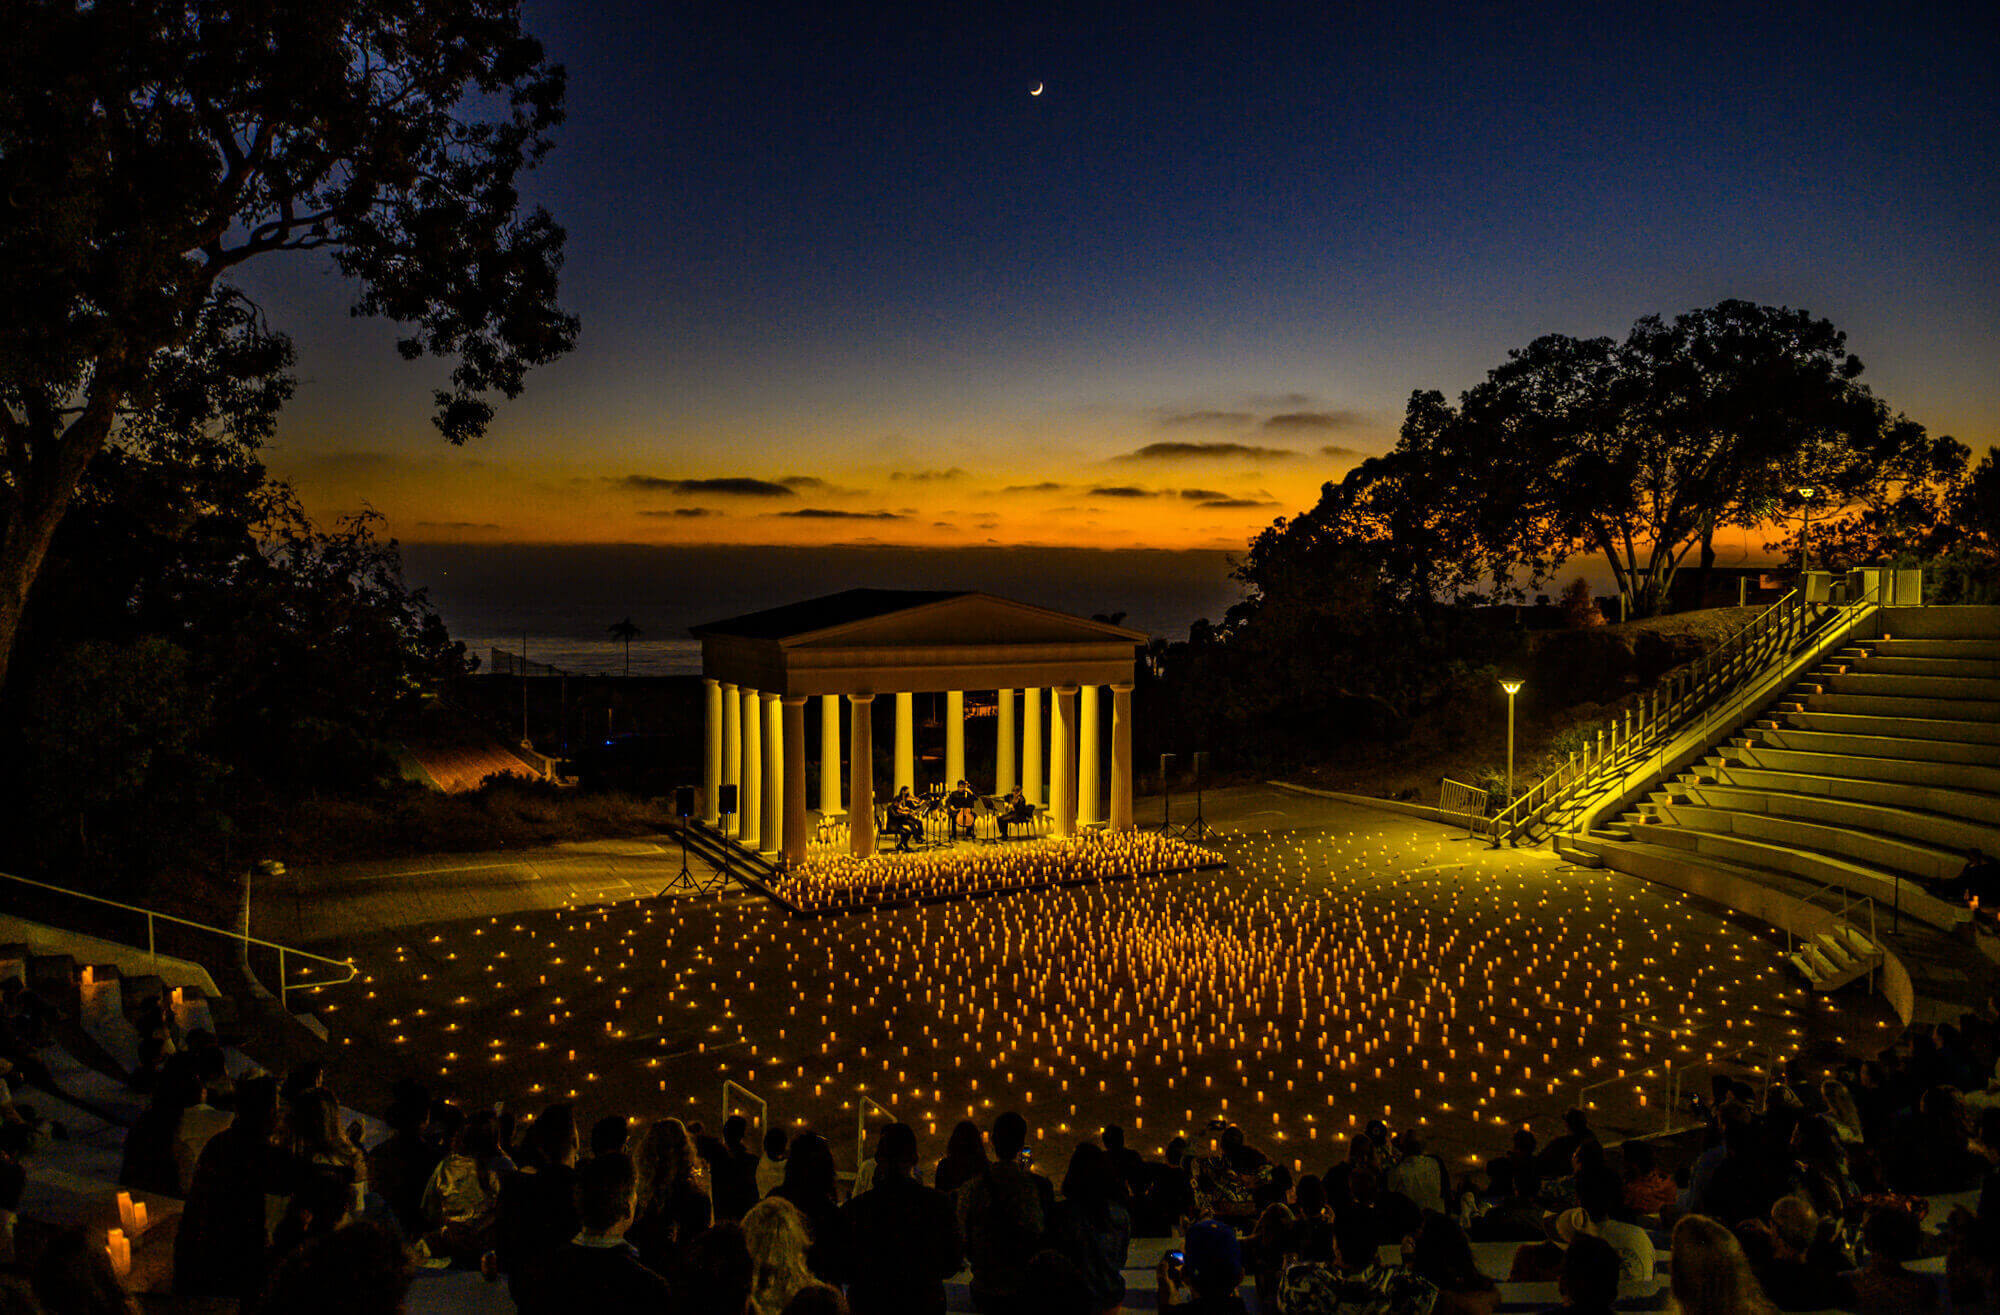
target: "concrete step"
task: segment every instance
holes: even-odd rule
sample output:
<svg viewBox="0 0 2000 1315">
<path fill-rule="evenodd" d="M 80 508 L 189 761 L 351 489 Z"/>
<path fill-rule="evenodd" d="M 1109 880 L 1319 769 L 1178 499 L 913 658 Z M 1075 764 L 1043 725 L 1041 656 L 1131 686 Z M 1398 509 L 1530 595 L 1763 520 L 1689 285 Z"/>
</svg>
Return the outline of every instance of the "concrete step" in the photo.
<svg viewBox="0 0 2000 1315">
<path fill-rule="evenodd" d="M 1907 718 L 1982 726 L 2000 726 L 2000 700 L 1877 694 L 1830 689 L 1809 696 L 1804 710 L 1809 713 L 1833 713 L 1853 716 Z"/>
<path fill-rule="evenodd" d="M 1899 904 L 1905 915 L 1940 929 L 1952 929 L 1970 919 L 1965 907 L 1943 901 L 1925 891 L 1915 882 L 1853 860 L 1726 832 L 1697 831 L 1683 826 L 1648 825 L 1631 827 L 1631 840 L 1698 856 L 1705 862 L 1721 860 L 1749 869 L 1761 869 L 1794 877 L 1814 886 L 1829 884 L 1851 893 L 1869 896 L 1887 908 Z"/>
<path fill-rule="evenodd" d="M 1971 848 L 2000 853 L 2000 825 L 1978 823 L 1964 818 L 1824 793 L 1804 793 L 1730 785 L 1689 785 L 1679 788 L 1678 801 L 1711 808 L 1756 813 L 1872 833 L 1942 850 L 1959 860 Z M 2000 811 L 1988 810 L 1983 816 L 2000 821 Z"/>
<path fill-rule="evenodd" d="M 1926 740 L 1975 747 L 1965 760 L 2000 765 L 2000 722 L 1968 721 L 1913 717 L 1895 714 L 1863 714 L 1834 712 L 1815 708 L 1789 715 L 1787 728 L 1778 732 L 1758 732 L 1758 742 L 1787 746 L 1784 737 L 1796 732 L 1906 740 Z M 1933 757 L 1941 755 L 1925 752 L 1910 756 Z"/>
<path fill-rule="evenodd" d="M 1850 665 L 1866 672 L 1893 675 L 2000 679 L 2000 658 L 1889 656 L 1878 655 Z"/>
<path fill-rule="evenodd" d="M 1835 693 L 1844 694 L 1996 702 L 2000 702 L 2000 676 L 1958 675 L 1939 675 L 1878 671 L 1871 664 L 1870 668 L 1815 679 Z"/>
<path fill-rule="evenodd" d="M 1686 782 L 1691 787 L 1708 786 L 1825 797 L 1944 816 L 1987 826 L 2000 834 L 2000 795 L 1900 779 L 1876 779 L 1817 772 L 1763 770 L 1738 764 L 1725 764 L 1707 770 Z M 1899 778 L 1912 767 L 1935 768 L 1933 764 L 1894 763 Z"/>
<path fill-rule="evenodd" d="M 1944 639 L 1940 638 L 1891 638 L 1871 641 L 1872 656 L 2000 660 L 2000 640 L 1981 638 Z"/>
<path fill-rule="evenodd" d="M 1934 741 L 1906 741 L 1881 737 L 1819 735 L 1787 729 L 1763 736 L 1765 743 L 1746 748 L 1731 748 L 1707 756 L 1705 765 L 1741 767 L 1854 779 L 1896 781 L 1963 789 L 1985 794 L 2000 794 L 2000 764 L 1986 764 L 1987 746 Z"/>
<path fill-rule="evenodd" d="M 1956 878 L 1964 862 L 1960 851 L 1845 825 L 1811 821 L 1786 815 L 1696 804 L 1674 804 L 1659 808 L 1661 823 L 1714 834 L 1728 834 L 1847 860 L 1928 884 Z"/>
<path fill-rule="evenodd" d="M 1977 726 L 1965 721 L 1903 721 L 1894 717 L 1841 717 L 1832 713 L 1797 713 L 1794 726 L 1737 737 L 1735 747 L 1767 745 L 1773 749 L 1803 749 L 1809 753 L 1865 753 L 1871 757 L 1905 757 L 1945 763 L 1975 763 L 1981 767 L 2000 767 L 2000 750 L 1993 741 L 1983 741 L 1963 732 Z"/>
</svg>

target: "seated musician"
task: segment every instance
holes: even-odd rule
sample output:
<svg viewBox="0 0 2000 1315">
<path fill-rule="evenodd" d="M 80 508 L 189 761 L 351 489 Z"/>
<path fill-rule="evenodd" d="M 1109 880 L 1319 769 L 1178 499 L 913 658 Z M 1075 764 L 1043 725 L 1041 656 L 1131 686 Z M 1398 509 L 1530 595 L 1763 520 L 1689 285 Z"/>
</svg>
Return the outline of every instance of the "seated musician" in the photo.
<svg viewBox="0 0 2000 1315">
<path fill-rule="evenodd" d="M 922 824 L 918 814 L 918 804 L 908 786 L 903 786 L 888 806 L 887 830 L 898 837 L 897 852 L 909 852 L 911 837 L 922 837 Z"/>
<path fill-rule="evenodd" d="M 974 811 L 978 797 L 966 780 L 961 779 L 954 790 L 947 795 L 944 800 L 952 840 L 956 840 L 961 826 L 969 840 L 973 837 Z"/>
<path fill-rule="evenodd" d="M 1035 807 L 1026 800 L 1023 788 L 1017 784 L 1002 802 L 1002 810 L 997 817 L 1002 839 L 1007 838 L 1009 825 L 1031 823 L 1035 816 Z"/>
</svg>

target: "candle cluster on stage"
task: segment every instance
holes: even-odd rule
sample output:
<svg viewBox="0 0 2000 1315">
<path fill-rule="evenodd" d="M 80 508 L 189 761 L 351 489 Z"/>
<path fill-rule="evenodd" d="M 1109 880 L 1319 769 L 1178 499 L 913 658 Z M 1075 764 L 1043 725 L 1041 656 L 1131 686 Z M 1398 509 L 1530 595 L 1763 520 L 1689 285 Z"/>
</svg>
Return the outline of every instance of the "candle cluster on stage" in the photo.
<svg viewBox="0 0 2000 1315">
<path fill-rule="evenodd" d="M 934 901 L 999 892 L 1110 881 L 1171 872 L 1185 872 L 1222 863 L 1220 854 L 1175 837 L 1149 832 L 1087 833 L 1067 838 L 1025 839 L 992 844 L 969 844 L 907 854 L 882 853 L 861 860 L 826 847 L 780 873 L 772 883 L 773 891 L 795 910 L 815 913 Z"/>
<path fill-rule="evenodd" d="M 1490 1151 L 1505 1131 L 1585 1101 L 1608 1128 L 1656 1128 L 1670 1072 L 1705 1088 L 1707 1062 L 1779 1062 L 1812 1036 L 1837 1043 L 1878 1010 L 1807 993 L 1781 971 L 1779 947 L 1640 881 L 1447 842 L 1390 844 L 1380 837 L 1274 833 L 1220 837 L 1230 868 L 797 919 L 759 898 L 652 900 L 455 924 L 352 950 L 375 971 L 329 1020 L 341 1044 L 386 1046 L 406 1068 L 471 1101 L 578 1098 L 596 1112 L 677 1113 L 714 1120 L 725 1079 L 756 1090 L 779 1120 L 850 1132 L 863 1096 L 937 1137 L 960 1119 L 1016 1106 L 1051 1140 L 1120 1122 L 1147 1146 L 1225 1116 L 1286 1159 L 1322 1166 L 1338 1137 L 1376 1117 L 1425 1126 L 1446 1152 Z M 1189 856 L 1153 835 L 1019 848 L 1021 862 L 1036 854 Z M 906 880 L 928 879 L 917 857 Z"/>
</svg>

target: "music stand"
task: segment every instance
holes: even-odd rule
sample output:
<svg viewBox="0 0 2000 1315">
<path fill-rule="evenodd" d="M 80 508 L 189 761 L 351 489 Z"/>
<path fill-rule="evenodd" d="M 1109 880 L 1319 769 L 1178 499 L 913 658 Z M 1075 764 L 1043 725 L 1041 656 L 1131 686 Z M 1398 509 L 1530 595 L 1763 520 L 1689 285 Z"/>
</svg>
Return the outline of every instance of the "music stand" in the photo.
<svg viewBox="0 0 2000 1315">
<path fill-rule="evenodd" d="M 1201 772 L 1207 757 L 1206 751 L 1196 751 L 1191 756 L 1193 777 L 1197 802 L 1196 818 L 1181 831 L 1181 838 L 1194 843 L 1200 843 L 1216 835 L 1215 830 L 1207 825 L 1203 813 L 1203 799 L 1201 781 Z"/>
</svg>

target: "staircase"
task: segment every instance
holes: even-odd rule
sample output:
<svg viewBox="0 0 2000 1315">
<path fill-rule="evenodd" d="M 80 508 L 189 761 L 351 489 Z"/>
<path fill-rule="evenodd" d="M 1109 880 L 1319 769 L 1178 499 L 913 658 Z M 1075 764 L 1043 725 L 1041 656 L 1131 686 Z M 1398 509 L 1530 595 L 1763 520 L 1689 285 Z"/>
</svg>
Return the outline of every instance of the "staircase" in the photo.
<svg viewBox="0 0 2000 1315">
<path fill-rule="evenodd" d="M 1917 991 L 1966 998 L 1965 957 L 1938 942 L 1976 942 L 1966 909 L 1939 885 L 1956 878 L 1971 848 L 2000 853 L 2000 608 L 1885 609 L 1867 638 L 1854 638 L 1757 711 L 1703 757 L 1663 781 L 1640 802 L 1587 832 L 1560 835 L 1557 849 L 1577 861 L 1668 880 L 1697 869 L 1708 882 L 1748 883 L 1792 899 L 1784 924 L 1797 936 L 1787 960 L 1815 990 L 1833 990 L 1878 971 L 1887 948 L 1933 970 Z M 1801 907 L 1840 906 L 1814 916 Z M 1894 930 L 1867 925 L 1877 915 Z"/>
</svg>

